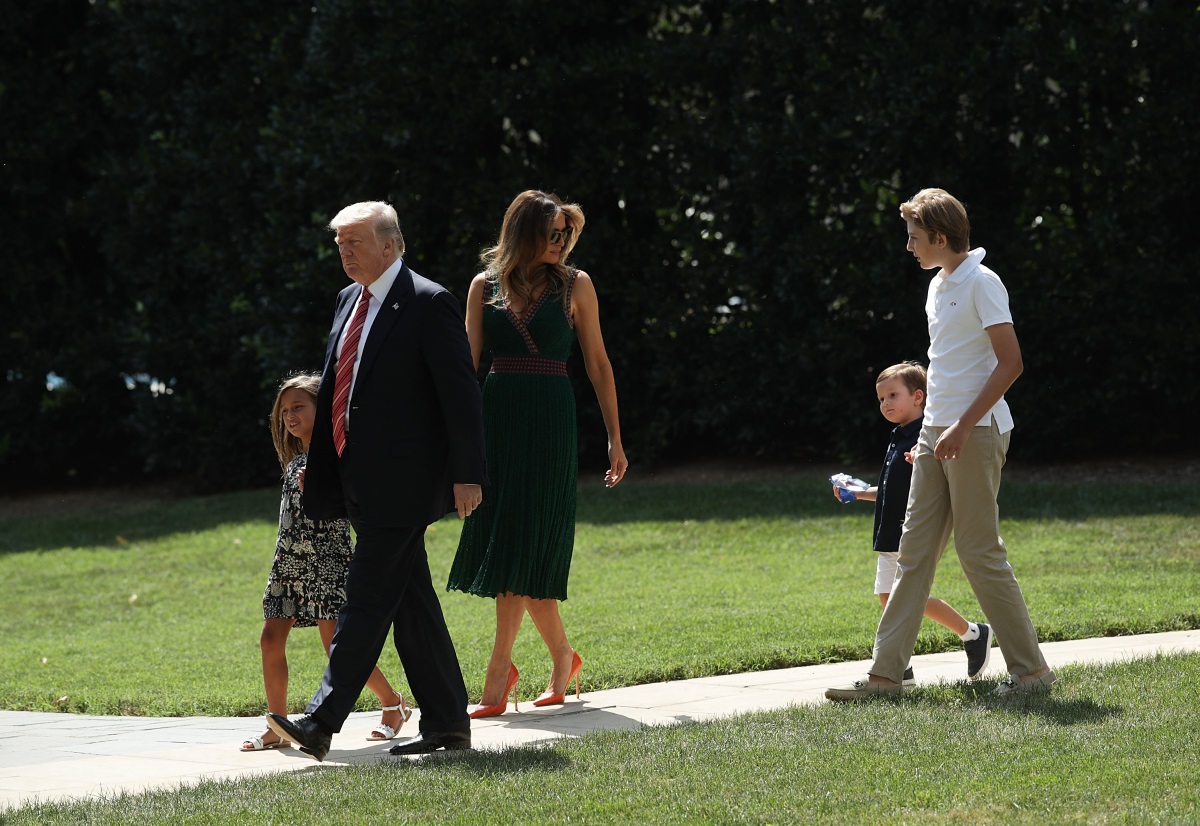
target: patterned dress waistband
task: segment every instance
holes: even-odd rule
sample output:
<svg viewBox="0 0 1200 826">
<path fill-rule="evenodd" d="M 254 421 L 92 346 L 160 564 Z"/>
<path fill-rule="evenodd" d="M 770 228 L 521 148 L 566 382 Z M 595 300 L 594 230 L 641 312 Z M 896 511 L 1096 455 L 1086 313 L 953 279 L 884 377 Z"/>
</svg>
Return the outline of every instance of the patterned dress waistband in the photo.
<svg viewBox="0 0 1200 826">
<path fill-rule="evenodd" d="M 537 356 L 495 356 L 492 361 L 490 372 L 497 373 L 512 373 L 546 375 L 563 376 L 568 376 L 566 360 Z"/>
</svg>

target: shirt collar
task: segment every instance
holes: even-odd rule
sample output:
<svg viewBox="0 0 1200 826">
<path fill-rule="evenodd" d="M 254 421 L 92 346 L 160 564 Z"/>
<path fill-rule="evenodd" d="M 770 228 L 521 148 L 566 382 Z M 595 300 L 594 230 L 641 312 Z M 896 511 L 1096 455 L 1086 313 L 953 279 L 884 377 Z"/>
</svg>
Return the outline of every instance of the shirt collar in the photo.
<svg viewBox="0 0 1200 826">
<path fill-rule="evenodd" d="M 394 283 L 403 264 L 402 258 L 397 258 L 374 282 L 365 288 L 373 298 L 380 302 L 384 300 Z"/>
<path fill-rule="evenodd" d="M 949 276 L 941 278 L 941 283 L 961 283 L 969 275 L 980 267 L 987 251 L 980 246 L 968 252 L 967 256 Z M 938 276 L 942 276 L 944 269 L 939 270 Z"/>
<path fill-rule="evenodd" d="M 906 437 L 910 437 L 919 432 L 923 422 L 923 416 L 905 425 L 899 425 L 894 428 L 893 432 L 893 438 L 900 436 Z"/>
</svg>

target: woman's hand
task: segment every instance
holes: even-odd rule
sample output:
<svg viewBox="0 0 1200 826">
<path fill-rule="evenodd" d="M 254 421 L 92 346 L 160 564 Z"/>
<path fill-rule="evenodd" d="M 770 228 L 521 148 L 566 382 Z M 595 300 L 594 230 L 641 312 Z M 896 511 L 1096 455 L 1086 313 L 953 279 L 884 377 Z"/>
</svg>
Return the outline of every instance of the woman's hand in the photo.
<svg viewBox="0 0 1200 826">
<path fill-rule="evenodd" d="M 619 444 L 615 445 L 610 444 L 609 451 L 610 468 L 605 475 L 605 485 L 609 488 L 613 487 L 619 483 L 624 477 L 628 468 L 628 463 L 626 457 L 622 448 Z"/>
</svg>

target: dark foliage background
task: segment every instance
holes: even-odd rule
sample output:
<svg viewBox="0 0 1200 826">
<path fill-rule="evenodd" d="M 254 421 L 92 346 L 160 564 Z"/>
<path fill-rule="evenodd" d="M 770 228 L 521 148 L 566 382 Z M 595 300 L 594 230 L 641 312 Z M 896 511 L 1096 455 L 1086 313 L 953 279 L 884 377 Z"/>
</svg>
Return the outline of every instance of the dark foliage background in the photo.
<svg viewBox="0 0 1200 826">
<path fill-rule="evenodd" d="M 345 203 L 382 197 L 398 206 L 413 268 L 463 295 L 510 199 L 523 188 L 547 188 L 584 205 L 589 224 L 574 258 L 597 281 L 606 339 L 619 384 L 625 444 L 635 464 L 707 455 L 826 460 L 876 459 L 887 429 L 872 400 L 874 374 L 892 361 L 925 357 L 924 273 L 907 255 L 897 205 L 923 186 L 944 186 L 968 204 L 978 244 L 1009 287 L 1027 372 L 1008 395 L 1019 421 L 1015 452 L 1042 460 L 1177 450 L 1187 443 L 1183 412 L 1196 406 L 1199 331 L 1189 312 L 1200 255 L 1191 239 L 1200 98 L 1193 57 L 1200 30 L 1195 4 L 1117 0 L 927 4 L 737 1 L 584 3 L 344 0 L 225 2 L 41 0 L 5 8 L 0 36 L 0 202 L 5 220 L 0 457 L 3 489 L 187 476 L 200 490 L 270 483 L 278 474 L 265 421 L 278 379 L 290 369 L 317 369 L 342 273 L 324 224 Z M 582 462 L 603 464 L 603 429 L 590 387 L 579 369 Z"/>
</svg>

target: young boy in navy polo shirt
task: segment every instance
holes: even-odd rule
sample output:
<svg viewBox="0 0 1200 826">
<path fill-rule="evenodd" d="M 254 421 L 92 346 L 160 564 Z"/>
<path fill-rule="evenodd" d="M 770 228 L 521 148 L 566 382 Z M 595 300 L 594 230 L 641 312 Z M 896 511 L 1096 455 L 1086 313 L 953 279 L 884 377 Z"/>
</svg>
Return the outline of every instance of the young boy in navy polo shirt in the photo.
<svg viewBox="0 0 1200 826">
<path fill-rule="evenodd" d="M 885 368 L 876 379 L 876 391 L 882 416 L 895 425 L 877 486 L 850 492 L 855 500 L 875 501 L 873 546 L 878 558 L 874 593 L 879 596 L 881 607 L 885 608 L 898 573 L 899 545 L 909 496 L 912 468 L 907 456 L 916 445 L 922 424 L 926 392 L 926 370 L 917 362 L 905 362 Z M 988 624 L 969 622 L 949 604 L 937 597 L 928 597 L 924 616 L 951 630 L 962 639 L 967 656 L 967 678 L 972 681 L 985 669 L 990 657 L 992 633 Z M 908 667 L 903 676 L 903 684 L 908 685 L 915 683 L 912 667 Z M 834 486 L 834 496 L 843 502 L 846 489 Z"/>
</svg>

